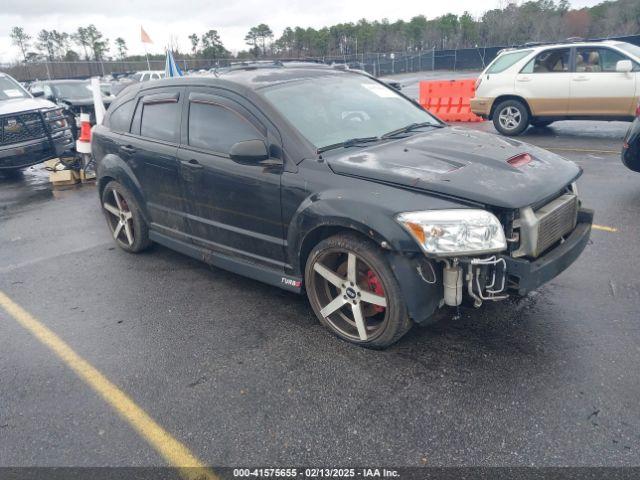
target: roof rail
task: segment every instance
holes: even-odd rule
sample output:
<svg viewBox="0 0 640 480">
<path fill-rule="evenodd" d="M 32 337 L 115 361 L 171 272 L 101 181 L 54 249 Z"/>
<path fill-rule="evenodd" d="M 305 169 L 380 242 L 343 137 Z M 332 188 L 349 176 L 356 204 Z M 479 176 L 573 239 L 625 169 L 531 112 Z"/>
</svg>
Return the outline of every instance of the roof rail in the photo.
<svg viewBox="0 0 640 480">
<path fill-rule="evenodd" d="M 288 58 L 284 59 L 279 59 L 278 61 L 283 64 L 285 64 L 289 62 L 312 63 L 317 64 L 324 64 L 326 63 L 321 60 L 316 58 Z"/>
<path fill-rule="evenodd" d="M 546 42 L 536 41 L 528 42 L 518 45 L 504 48 L 503 50 L 512 49 L 516 49 L 529 48 L 548 45 L 553 45 L 569 43 L 588 42 L 601 42 L 605 40 L 601 39 L 585 39 L 581 37 L 570 37 L 563 40 L 551 42 L 552 41 Z"/>
</svg>

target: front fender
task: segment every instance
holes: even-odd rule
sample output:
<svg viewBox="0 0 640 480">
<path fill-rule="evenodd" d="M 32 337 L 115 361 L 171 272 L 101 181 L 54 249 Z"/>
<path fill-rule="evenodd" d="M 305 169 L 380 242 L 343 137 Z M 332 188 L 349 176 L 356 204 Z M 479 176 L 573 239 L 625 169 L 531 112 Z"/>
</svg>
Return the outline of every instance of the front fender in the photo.
<svg viewBox="0 0 640 480">
<path fill-rule="evenodd" d="M 106 184 L 112 179 L 117 181 L 127 188 L 134 196 L 141 210 L 143 217 L 147 223 L 150 223 L 150 216 L 147 210 L 145 201 L 141 186 L 133 171 L 126 162 L 116 155 L 112 154 L 107 154 L 97 163 L 96 170 L 96 174 L 98 181 L 98 191 L 100 195 Z"/>
<path fill-rule="evenodd" d="M 372 204 L 370 199 L 364 197 L 360 191 L 353 192 L 346 190 L 329 190 L 309 196 L 300 204 L 288 225 L 287 240 L 291 265 L 299 265 L 299 259 L 305 239 L 316 229 L 326 227 L 340 227 L 360 232 L 378 244 L 386 243 L 385 247 L 391 250 L 416 252 L 420 249 L 415 242 L 394 219 L 396 212 L 380 203 Z"/>
<path fill-rule="evenodd" d="M 310 196 L 302 202 L 288 227 L 288 241 L 290 260 L 296 275 L 303 276 L 305 255 L 313 245 L 307 241 L 310 237 L 315 239 L 318 229 L 331 229 L 356 231 L 383 247 L 384 253 L 399 284 L 411 318 L 420 323 L 427 321 L 438 307 L 443 294 L 440 269 L 423 255 L 418 245 L 395 220 L 395 211 L 385 206 L 382 201 L 374 205 L 364 198 L 361 192 L 354 192 L 333 190 Z"/>
</svg>

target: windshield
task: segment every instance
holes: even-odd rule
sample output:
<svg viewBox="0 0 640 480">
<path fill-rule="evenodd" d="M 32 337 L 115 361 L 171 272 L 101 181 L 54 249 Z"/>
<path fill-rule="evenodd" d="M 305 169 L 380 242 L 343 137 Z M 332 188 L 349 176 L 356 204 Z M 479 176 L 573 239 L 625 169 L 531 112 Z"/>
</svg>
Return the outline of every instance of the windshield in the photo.
<svg viewBox="0 0 640 480">
<path fill-rule="evenodd" d="M 619 43 L 615 45 L 615 46 L 639 59 L 640 59 L 640 46 L 632 45 L 634 44 L 624 43 Z"/>
<path fill-rule="evenodd" d="M 5 100 L 13 98 L 29 98 L 29 96 L 20 85 L 11 78 L 2 75 L 0 78 L 0 100 Z"/>
<path fill-rule="evenodd" d="M 354 138 L 377 137 L 394 130 L 416 123 L 440 124 L 434 117 L 391 89 L 364 76 L 363 75 L 329 75 L 303 79 L 266 88 L 261 92 L 271 104 L 317 148 L 320 148 L 347 141 Z"/>
<path fill-rule="evenodd" d="M 51 84 L 51 88 L 55 91 L 57 98 L 74 98 L 83 99 L 92 96 L 92 90 L 89 82 L 71 82 L 67 83 L 61 83 Z"/>
</svg>

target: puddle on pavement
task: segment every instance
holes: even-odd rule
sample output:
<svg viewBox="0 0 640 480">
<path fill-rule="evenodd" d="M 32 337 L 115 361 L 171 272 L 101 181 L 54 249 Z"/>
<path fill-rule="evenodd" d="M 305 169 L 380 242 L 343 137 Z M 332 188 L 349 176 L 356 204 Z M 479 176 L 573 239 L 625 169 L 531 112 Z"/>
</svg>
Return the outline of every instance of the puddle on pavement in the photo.
<svg viewBox="0 0 640 480">
<path fill-rule="evenodd" d="M 14 210 L 51 199 L 59 199 L 69 195 L 70 192 L 81 187 L 77 186 L 71 186 L 64 190 L 53 189 L 49 181 L 49 173 L 42 163 L 13 173 L 6 173 L 0 172 L 0 217 L 6 217 Z"/>
</svg>

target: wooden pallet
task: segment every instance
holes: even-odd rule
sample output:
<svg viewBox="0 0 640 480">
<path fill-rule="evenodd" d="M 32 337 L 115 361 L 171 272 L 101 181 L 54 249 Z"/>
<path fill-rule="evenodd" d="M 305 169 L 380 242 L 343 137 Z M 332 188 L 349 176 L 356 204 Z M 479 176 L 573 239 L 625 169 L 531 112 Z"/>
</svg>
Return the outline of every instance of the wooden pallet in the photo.
<svg viewBox="0 0 640 480">
<path fill-rule="evenodd" d="M 96 176 L 95 172 L 91 171 L 84 172 L 86 171 L 82 170 L 82 168 L 79 172 L 79 177 L 81 182 L 83 183 L 87 183 L 92 182 L 96 180 Z"/>
<path fill-rule="evenodd" d="M 67 186 L 74 185 L 80 182 L 80 177 L 78 172 L 73 170 L 60 170 L 50 172 L 49 179 L 54 187 Z"/>
</svg>

